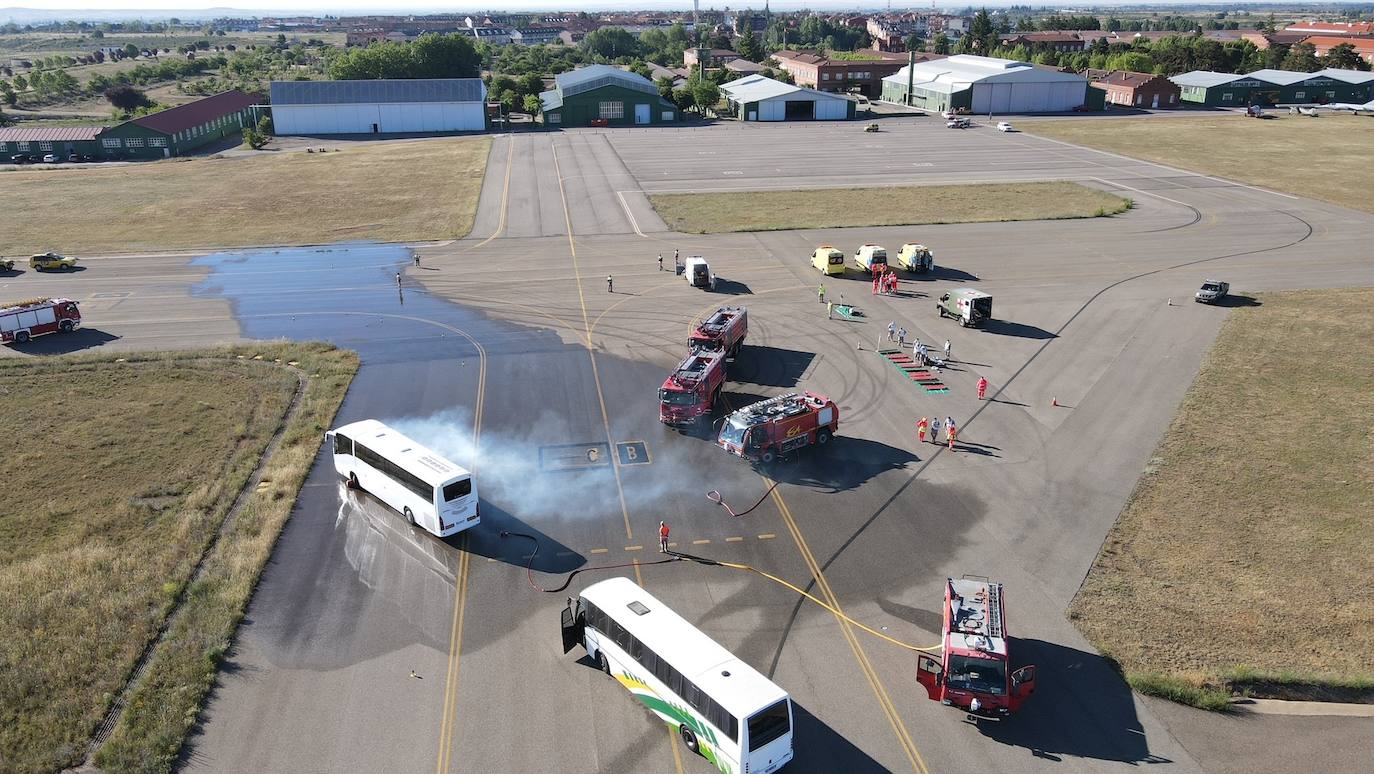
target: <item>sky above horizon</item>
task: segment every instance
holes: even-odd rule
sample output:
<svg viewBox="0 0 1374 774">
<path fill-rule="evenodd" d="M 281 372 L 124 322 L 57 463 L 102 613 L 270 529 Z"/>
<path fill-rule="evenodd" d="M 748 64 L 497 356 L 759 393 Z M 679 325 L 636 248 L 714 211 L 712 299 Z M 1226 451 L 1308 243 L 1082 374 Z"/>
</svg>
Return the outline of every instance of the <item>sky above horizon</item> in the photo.
<svg viewBox="0 0 1374 774">
<path fill-rule="evenodd" d="M 238 10 L 285 15 L 296 12 L 338 15 L 377 13 L 393 14 L 484 11 L 571 10 L 687 10 L 691 8 L 691 0 L 551 0 L 479 0 L 471 5 L 433 0 L 393 3 L 376 0 L 287 0 L 280 2 L 253 0 L 85 0 L 16 0 L 6 3 L 0 0 L 4 7 L 46 11 L 142 11 L 151 13 L 173 11 Z M 781 10 L 794 10 L 802 8 L 887 8 L 886 2 L 846 2 L 842 0 L 770 1 L 770 7 Z M 763 8 L 764 0 L 703 0 L 701 8 Z M 1028 0 L 988 0 L 970 4 L 996 7 L 1017 4 L 1042 5 Z M 893 9 L 925 8 L 930 6 L 920 3 L 898 2 L 892 4 Z M 936 0 L 937 7 L 946 8 L 962 7 L 967 4 Z M 1179 5 L 1191 0 L 1154 0 L 1156 5 Z M 1127 1 L 1101 0 L 1094 5 L 1119 5 Z M 1057 4 L 1041 0 L 1046 8 L 1070 6 L 1074 4 Z"/>
</svg>

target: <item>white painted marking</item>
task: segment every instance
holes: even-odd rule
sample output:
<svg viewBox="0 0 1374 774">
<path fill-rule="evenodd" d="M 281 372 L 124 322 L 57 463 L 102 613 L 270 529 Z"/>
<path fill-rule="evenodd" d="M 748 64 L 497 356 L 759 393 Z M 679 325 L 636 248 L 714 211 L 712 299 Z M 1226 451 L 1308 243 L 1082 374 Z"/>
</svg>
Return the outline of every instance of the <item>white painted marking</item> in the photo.
<svg viewBox="0 0 1374 774">
<path fill-rule="evenodd" d="M 741 176 L 745 173 L 740 170 L 729 170 L 724 172 L 721 174 L 729 176 L 730 175 Z"/>
<path fill-rule="evenodd" d="M 625 198 L 622 191 L 617 191 L 617 196 L 627 217 L 629 220 L 635 233 L 642 238 L 646 236 L 641 230 L 637 223 Z"/>
</svg>

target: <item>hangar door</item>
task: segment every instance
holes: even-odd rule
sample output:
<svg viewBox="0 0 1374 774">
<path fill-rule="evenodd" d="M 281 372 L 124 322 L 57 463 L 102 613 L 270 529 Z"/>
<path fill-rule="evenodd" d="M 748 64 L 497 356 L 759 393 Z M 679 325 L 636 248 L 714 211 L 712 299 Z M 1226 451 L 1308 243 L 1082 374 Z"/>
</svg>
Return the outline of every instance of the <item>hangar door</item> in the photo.
<svg viewBox="0 0 1374 774">
<path fill-rule="evenodd" d="M 758 103 L 758 121 L 782 121 L 786 116 L 786 103 L 778 100 L 766 100 Z"/>
<path fill-rule="evenodd" d="M 1084 103 L 1086 84 L 1071 81 L 1063 82 L 992 82 L 973 85 L 972 113 L 992 113 L 996 114 L 1068 111 Z"/>
<path fill-rule="evenodd" d="M 817 103 L 813 100 L 789 100 L 785 103 L 786 109 L 786 120 L 808 120 L 816 118 L 816 109 Z"/>
<path fill-rule="evenodd" d="M 815 118 L 819 120 L 843 120 L 848 118 L 848 100 L 836 99 L 818 99 L 815 103 L 816 107 Z"/>
</svg>

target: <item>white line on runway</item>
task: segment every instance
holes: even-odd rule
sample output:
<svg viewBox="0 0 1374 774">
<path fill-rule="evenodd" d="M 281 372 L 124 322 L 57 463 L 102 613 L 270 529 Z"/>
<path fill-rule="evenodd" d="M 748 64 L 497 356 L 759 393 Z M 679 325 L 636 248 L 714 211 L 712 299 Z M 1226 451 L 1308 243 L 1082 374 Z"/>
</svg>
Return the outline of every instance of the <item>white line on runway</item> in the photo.
<svg viewBox="0 0 1374 774">
<path fill-rule="evenodd" d="M 1191 209 L 1192 206 L 1178 200 L 1167 197 L 1115 181 L 1110 181 L 1102 178 L 1092 177 L 1086 179 L 1094 180 L 1109 186 L 1123 188 L 1135 192 L 1156 198 Z"/>
<path fill-rule="evenodd" d="M 643 237 L 647 236 L 641 230 L 627 203 L 623 191 L 615 191 L 625 213 L 631 224 L 634 231 L 638 236 Z"/>
<path fill-rule="evenodd" d="M 1072 181 L 1084 179 L 1096 179 L 1084 173 L 1076 173 L 1072 175 L 1059 175 L 1051 177 L 1013 178 L 992 178 L 972 180 L 967 178 L 940 180 L 918 179 L 902 180 L 891 182 L 864 182 L 864 188 L 950 185 L 1021 183 L 1063 181 Z M 642 192 L 646 194 L 683 193 L 707 193 L 746 192 L 770 190 L 819 190 L 837 188 L 852 188 L 854 184 L 852 180 L 847 183 L 842 181 L 831 184 L 808 184 L 804 185 L 788 184 L 769 186 L 754 185 L 745 180 L 740 187 L 690 188 L 653 188 Z"/>
</svg>

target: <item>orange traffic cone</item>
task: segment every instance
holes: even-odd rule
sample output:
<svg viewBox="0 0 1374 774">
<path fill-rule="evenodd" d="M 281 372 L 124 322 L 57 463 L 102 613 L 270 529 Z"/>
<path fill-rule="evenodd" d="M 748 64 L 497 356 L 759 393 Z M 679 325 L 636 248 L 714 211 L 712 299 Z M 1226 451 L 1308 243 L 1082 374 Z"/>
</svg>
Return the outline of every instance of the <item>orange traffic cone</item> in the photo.
<svg viewBox="0 0 1374 774">
<path fill-rule="evenodd" d="M 1052 397 L 1052 404 L 1051 402 L 1052 407 L 1058 407 L 1059 405 L 1057 402 L 1057 397 Z"/>
</svg>

